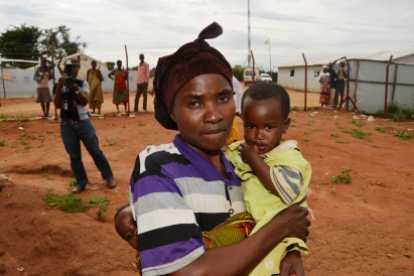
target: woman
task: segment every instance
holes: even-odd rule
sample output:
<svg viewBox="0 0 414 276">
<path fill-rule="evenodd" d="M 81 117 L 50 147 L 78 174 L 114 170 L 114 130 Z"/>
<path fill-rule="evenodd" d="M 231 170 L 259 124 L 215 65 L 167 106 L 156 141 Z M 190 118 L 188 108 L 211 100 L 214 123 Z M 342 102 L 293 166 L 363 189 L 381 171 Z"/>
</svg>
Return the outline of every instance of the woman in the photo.
<svg viewBox="0 0 414 276">
<path fill-rule="evenodd" d="M 206 251 L 202 237 L 202 231 L 209 231 L 232 216 L 246 211 L 241 190 L 240 179 L 234 174 L 232 166 L 222 152 L 221 147 L 225 144 L 231 129 L 236 110 L 233 96 L 231 67 L 224 57 L 215 49 L 209 46 L 205 39 L 214 38 L 222 34 L 222 29 L 217 23 L 213 23 L 201 32 L 198 39 L 181 47 L 176 53 L 159 59 L 154 79 L 155 103 L 155 116 L 159 123 L 168 129 L 180 130 L 172 144 L 148 147 L 138 156 L 130 183 L 130 200 L 138 229 L 137 233 L 128 235 L 127 240 L 139 239 L 139 247 L 144 276 L 157 275 L 181 276 L 186 275 L 220 275 L 233 276 L 248 275 L 272 249 L 286 237 L 297 237 L 305 240 L 310 222 L 306 218 L 307 210 L 295 205 L 279 214 L 256 234 L 238 243 Z M 300 276 L 304 275 L 300 254 L 296 250 L 287 254 L 283 261 L 281 275 L 289 275 L 295 273 Z"/>
<path fill-rule="evenodd" d="M 95 114 L 95 108 L 99 109 L 98 110 L 98 114 L 101 114 L 101 106 L 104 101 L 102 86 L 103 77 L 101 71 L 96 69 L 97 63 L 96 61 L 92 61 L 91 66 L 92 64 L 92 69 L 87 70 L 87 78 L 90 89 L 89 106 L 92 110 L 92 114 Z"/>
<path fill-rule="evenodd" d="M 41 62 L 41 66 L 36 69 L 33 79 L 37 82 L 36 86 L 37 92 L 37 98 L 35 102 L 41 104 L 42 109 L 43 113 L 42 117 L 53 117 L 49 113 L 50 102 L 52 102 L 52 99 L 50 95 L 49 84 L 49 80 L 53 78 L 53 74 L 51 68 L 48 67 L 46 58 L 42 58 Z"/>
<path fill-rule="evenodd" d="M 330 102 L 330 79 L 330 75 L 328 72 L 328 66 L 324 65 L 326 66 L 323 66 L 323 73 L 320 74 L 319 81 L 321 85 L 320 86 L 320 99 L 319 103 L 321 104 L 321 108 L 323 108 L 324 104 L 326 107 Z"/>
<path fill-rule="evenodd" d="M 118 68 L 112 71 L 108 76 L 111 79 L 115 81 L 114 85 L 113 102 L 116 106 L 117 110 L 117 113 L 120 113 L 119 108 L 119 104 L 123 103 L 125 108 L 125 112 L 127 112 L 127 104 L 128 100 L 127 95 L 126 81 L 128 76 L 127 77 L 127 72 L 121 68 L 122 66 L 122 61 L 118 59 L 117 64 Z"/>
</svg>

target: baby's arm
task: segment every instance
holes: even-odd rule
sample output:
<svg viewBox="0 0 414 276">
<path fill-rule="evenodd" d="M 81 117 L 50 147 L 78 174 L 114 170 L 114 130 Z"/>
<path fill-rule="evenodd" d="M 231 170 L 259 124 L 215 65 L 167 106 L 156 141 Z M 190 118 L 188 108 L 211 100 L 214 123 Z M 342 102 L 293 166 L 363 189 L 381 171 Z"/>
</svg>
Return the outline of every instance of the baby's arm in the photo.
<svg viewBox="0 0 414 276">
<path fill-rule="evenodd" d="M 269 173 L 270 168 L 264 161 L 258 152 L 258 148 L 256 145 L 252 146 L 242 143 L 239 149 L 243 162 L 244 162 L 250 165 L 256 175 L 271 192 L 278 196 L 280 196 L 270 176 L 270 171 Z"/>
</svg>

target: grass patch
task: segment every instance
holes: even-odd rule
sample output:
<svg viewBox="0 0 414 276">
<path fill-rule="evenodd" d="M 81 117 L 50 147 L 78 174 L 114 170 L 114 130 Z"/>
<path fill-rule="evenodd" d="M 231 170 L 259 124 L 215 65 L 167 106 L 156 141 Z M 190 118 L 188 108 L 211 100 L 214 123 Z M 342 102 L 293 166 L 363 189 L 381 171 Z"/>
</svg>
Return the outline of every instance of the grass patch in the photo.
<svg viewBox="0 0 414 276">
<path fill-rule="evenodd" d="M 6 146 L 6 140 L 2 140 L 4 141 L 0 141 L 0 146 L 4 146 L 2 147 Z"/>
<path fill-rule="evenodd" d="M 401 131 L 397 132 L 395 132 L 394 131 L 393 136 L 400 138 L 402 140 L 411 140 L 412 136 L 409 132 Z"/>
<path fill-rule="evenodd" d="M 332 133 L 329 135 L 334 138 L 338 138 L 340 136 L 338 134 Z"/>
<path fill-rule="evenodd" d="M 330 193 L 334 195 L 337 195 L 337 191 L 335 190 L 331 190 Z"/>
<path fill-rule="evenodd" d="M 408 106 L 404 104 L 400 104 L 397 102 L 392 102 L 387 104 L 387 118 L 395 120 L 406 119 L 414 119 L 414 109 L 412 108 L 406 107 Z M 384 117 L 384 111 L 382 110 L 378 110 L 375 114 L 375 116 L 382 117 Z"/>
<path fill-rule="evenodd" d="M 334 176 L 331 177 L 331 181 L 337 183 L 351 183 L 351 178 L 349 174 L 349 172 L 352 172 L 352 169 L 342 169 L 340 175 Z"/>
<path fill-rule="evenodd" d="M 312 133 L 312 131 L 308 131 L 310 132 L 304 132 L 305 135 L 308 135 Z"/>
<path fill-rule="evenodd" d="M 292 118 L 292 122 L 296 122 L 295 118 Z"/>
<path fill-rule="evenodd" d="M 290 113 L 294 111 L 298 111 L 299 109 L 299 107 L 297 106 L 292 106 L 294 107 L 290 107 Z"/>
<path fill-rule="evenodd" d="M 118 145 L 115 141 L 114 142 L 112 137 L 110 141 L 106 136 L 105 138 L 107 142 L 107 144 L 102 145 L 105 146 L 111 146 Z"/>
<path fill-rule="evenodd" d="M 363 195 L 361 194 L 355 194 L 356 197 L 361 197 Z"/>
<path fill-rule="evenodd" d="M 6 197 L 10 197 L 11 195 L 11 193 L 6 193 L 5 195 Z"/>
<path fill-rule="evenodd" d="M 290 125 L 290 127 L 296 127 L 296 125 Z"/>
<path fill-rule="evenodd" d="M 340 141 L 336 141 L 336 143 L 342 144 L 346 144 L 346 142 Z"/>
<path fill-rule="evenodd" d="M 146 124 L 147 123 L 138 122 L 137 126 L 145 126 Z"/>
<path fill-rule="evenodd" d="M 56 207 L 65 211 L 69 213 L 83 212 L 88 211 L 91 207 L 82 200 L 81 198 L 74 195 L 70 193 L 71 194 L 63 195 L 59 195 L 55 193 L 52 190 L 48 190 L 44 199 L 44 200 L 47 204 L 48 202 L 50 206 Z"/>
<path fill-rule="evenodd" d="M 373 128 L 381 133 L 386 133 L 386 129 L 385 131 L 383 127 L 375 127 Z"/>
<path fill-rule="evenodd" d="M 286 139 L 285 138 L 281 138 L 281 142 L 284 142 Z M 156 139 L 155 138 L 155 140 L 156 140 Z"/>
<path fill-rule="evenodd" d="M 305 124 L 303 125 L 312 126 L 312 124 L 311 124 Z"/>
<path fill-rule="evenodd" d="M 15 117 L 12 116 L 7 115 L 9 114 L 0 114 L 0 120 L 8 119 L 13 118 Z"/>
<path fill-rule="evenodd" d="M 325 129 L 321 128 L 316 129 L 312 130 L 315 132 L 320 131 L 325 131 Z"/>
<path fill-rule="evenodd" d="M 413 184 L 407 187 L 409 190 L 412 190 L 414 185 Z"/>
<path fill-rule="evenodd" d="M 360 131 L 356 129 L 352 129 L 351 131 L 341 131 L 341 132 L 350 134 L 354 137 L 360 139 L 364 139 L 366 135 L 367 136 L 372 134 L 370 132 L 366 132 Z"/>
<path fill-rule="evenodd" d="M 381 147 L 373 145 L 371 147 L 379 149 Z"/>
<path fill-rule="evenodd" d="M 301 141 L 303 142 L 309 142 L 309 140 L 305 139 L 303 140 Z"/>
<path fill-rule="evenodd" d="M 48 178 L 49 177 L 49 173 L 40 173 L 41 178 Z"/>
<path fill-rule="evenodd" d="M 29 144 L 29 146 L 25 146 L 24 149 L 26 151 L 31 149 L 32 148 Z"/>
<path fill-rule="evenodd" d="M 53 131 L 47 131 L 47 134 L 53 134 L 55 132 Z"/>
<path fill-rule="evenodd" d="M 315 106 L 315 107 L 312 108 L 316 110 L 320 109 L 320 107 L 319 106 Z"/>
<path fill-rule="evenodd" d="M 352 120 L 351 124 L 353 124 L 357 126 L 357 127 L 361 127 L 367 125 L 360 120 L 357 122 L 356 120 Z"/>
<path fill-rule="evenodd" d="M 106 213 L 107 212 L 109 208 L 108 206 L 110 202 L 110 197 L 105 195 L 106 196 L 99 195 L 97 196 L 92 198 L 89 202 L 97 212 L 98 219 L 105 217 Z"/>
</svg>

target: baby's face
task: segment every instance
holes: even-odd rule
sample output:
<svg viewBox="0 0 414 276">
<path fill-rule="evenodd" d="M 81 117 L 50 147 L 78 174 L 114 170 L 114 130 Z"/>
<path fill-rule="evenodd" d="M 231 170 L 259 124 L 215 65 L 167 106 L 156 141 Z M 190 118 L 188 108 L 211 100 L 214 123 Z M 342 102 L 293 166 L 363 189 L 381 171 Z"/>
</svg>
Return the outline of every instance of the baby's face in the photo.
<svg viewBox="0 0 414 276">
<path fill-rule="evenodd" d="M 135 222 L 133 218 L 132 212 L 130 207 L 126 207 L 128 208 L 123 209 L 116 219 L 115 226 L 117 232 L 121 237 L 123 239 L 131 245 L 134 249 L 138 250 L 138 238 L 137 227 Z"/>
<path fill-rule="evenodd" d="M 249 98 L 246 98 L 243 105 L 243 115 L 245 139 L 247 144 L 252 145 L 257 145 L 259 150 L 259 154 L 265 154 L 271 150 L 279 144 L 283 133 L 286 133 L 291 121 L 290 118 L 285 119 L 282 113 L 279 101 L 273 98 L 257 101 L 255 101 Z"/>
</svg>

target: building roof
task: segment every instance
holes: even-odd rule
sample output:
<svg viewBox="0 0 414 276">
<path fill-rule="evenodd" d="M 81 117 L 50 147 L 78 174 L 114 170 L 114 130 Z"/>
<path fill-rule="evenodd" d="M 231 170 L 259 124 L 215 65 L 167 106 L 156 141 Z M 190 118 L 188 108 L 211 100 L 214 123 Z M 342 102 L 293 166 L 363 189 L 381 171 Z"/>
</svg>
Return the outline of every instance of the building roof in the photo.
<svg viewBox="0 0 414 276">
<path fill-rule="evenodd" d="M 399 59 L 407 56 L 414 55 L 414 49 L 407 49 L 409 50 L 393 51 L 382 51 L 377 53 L 371 54 L 359 54 L 346 56 L 348 60 L 365 60 L 384 61 L 388 61 L 391 55 L 393 55 L 393 60 Z M 307 62 L 308 66 L 319 66 L 326 65 L 330 62 L 341 59 L 344 56 L 331 56 L 329 57 L 307 58 Z M 290 67 L 300 67 L 305 65 L 304 60 L 300 59 L 295 61 L 278 66 L 279 68 Z"/>
<path fill-rule="evenodd" d="M 0 62 L 10 62 L 25 63 L 29 63 L 38 64 L 39 62 L 40 61 L 26 60 L 14 59 L 0 58 Z"/>
</svg>

